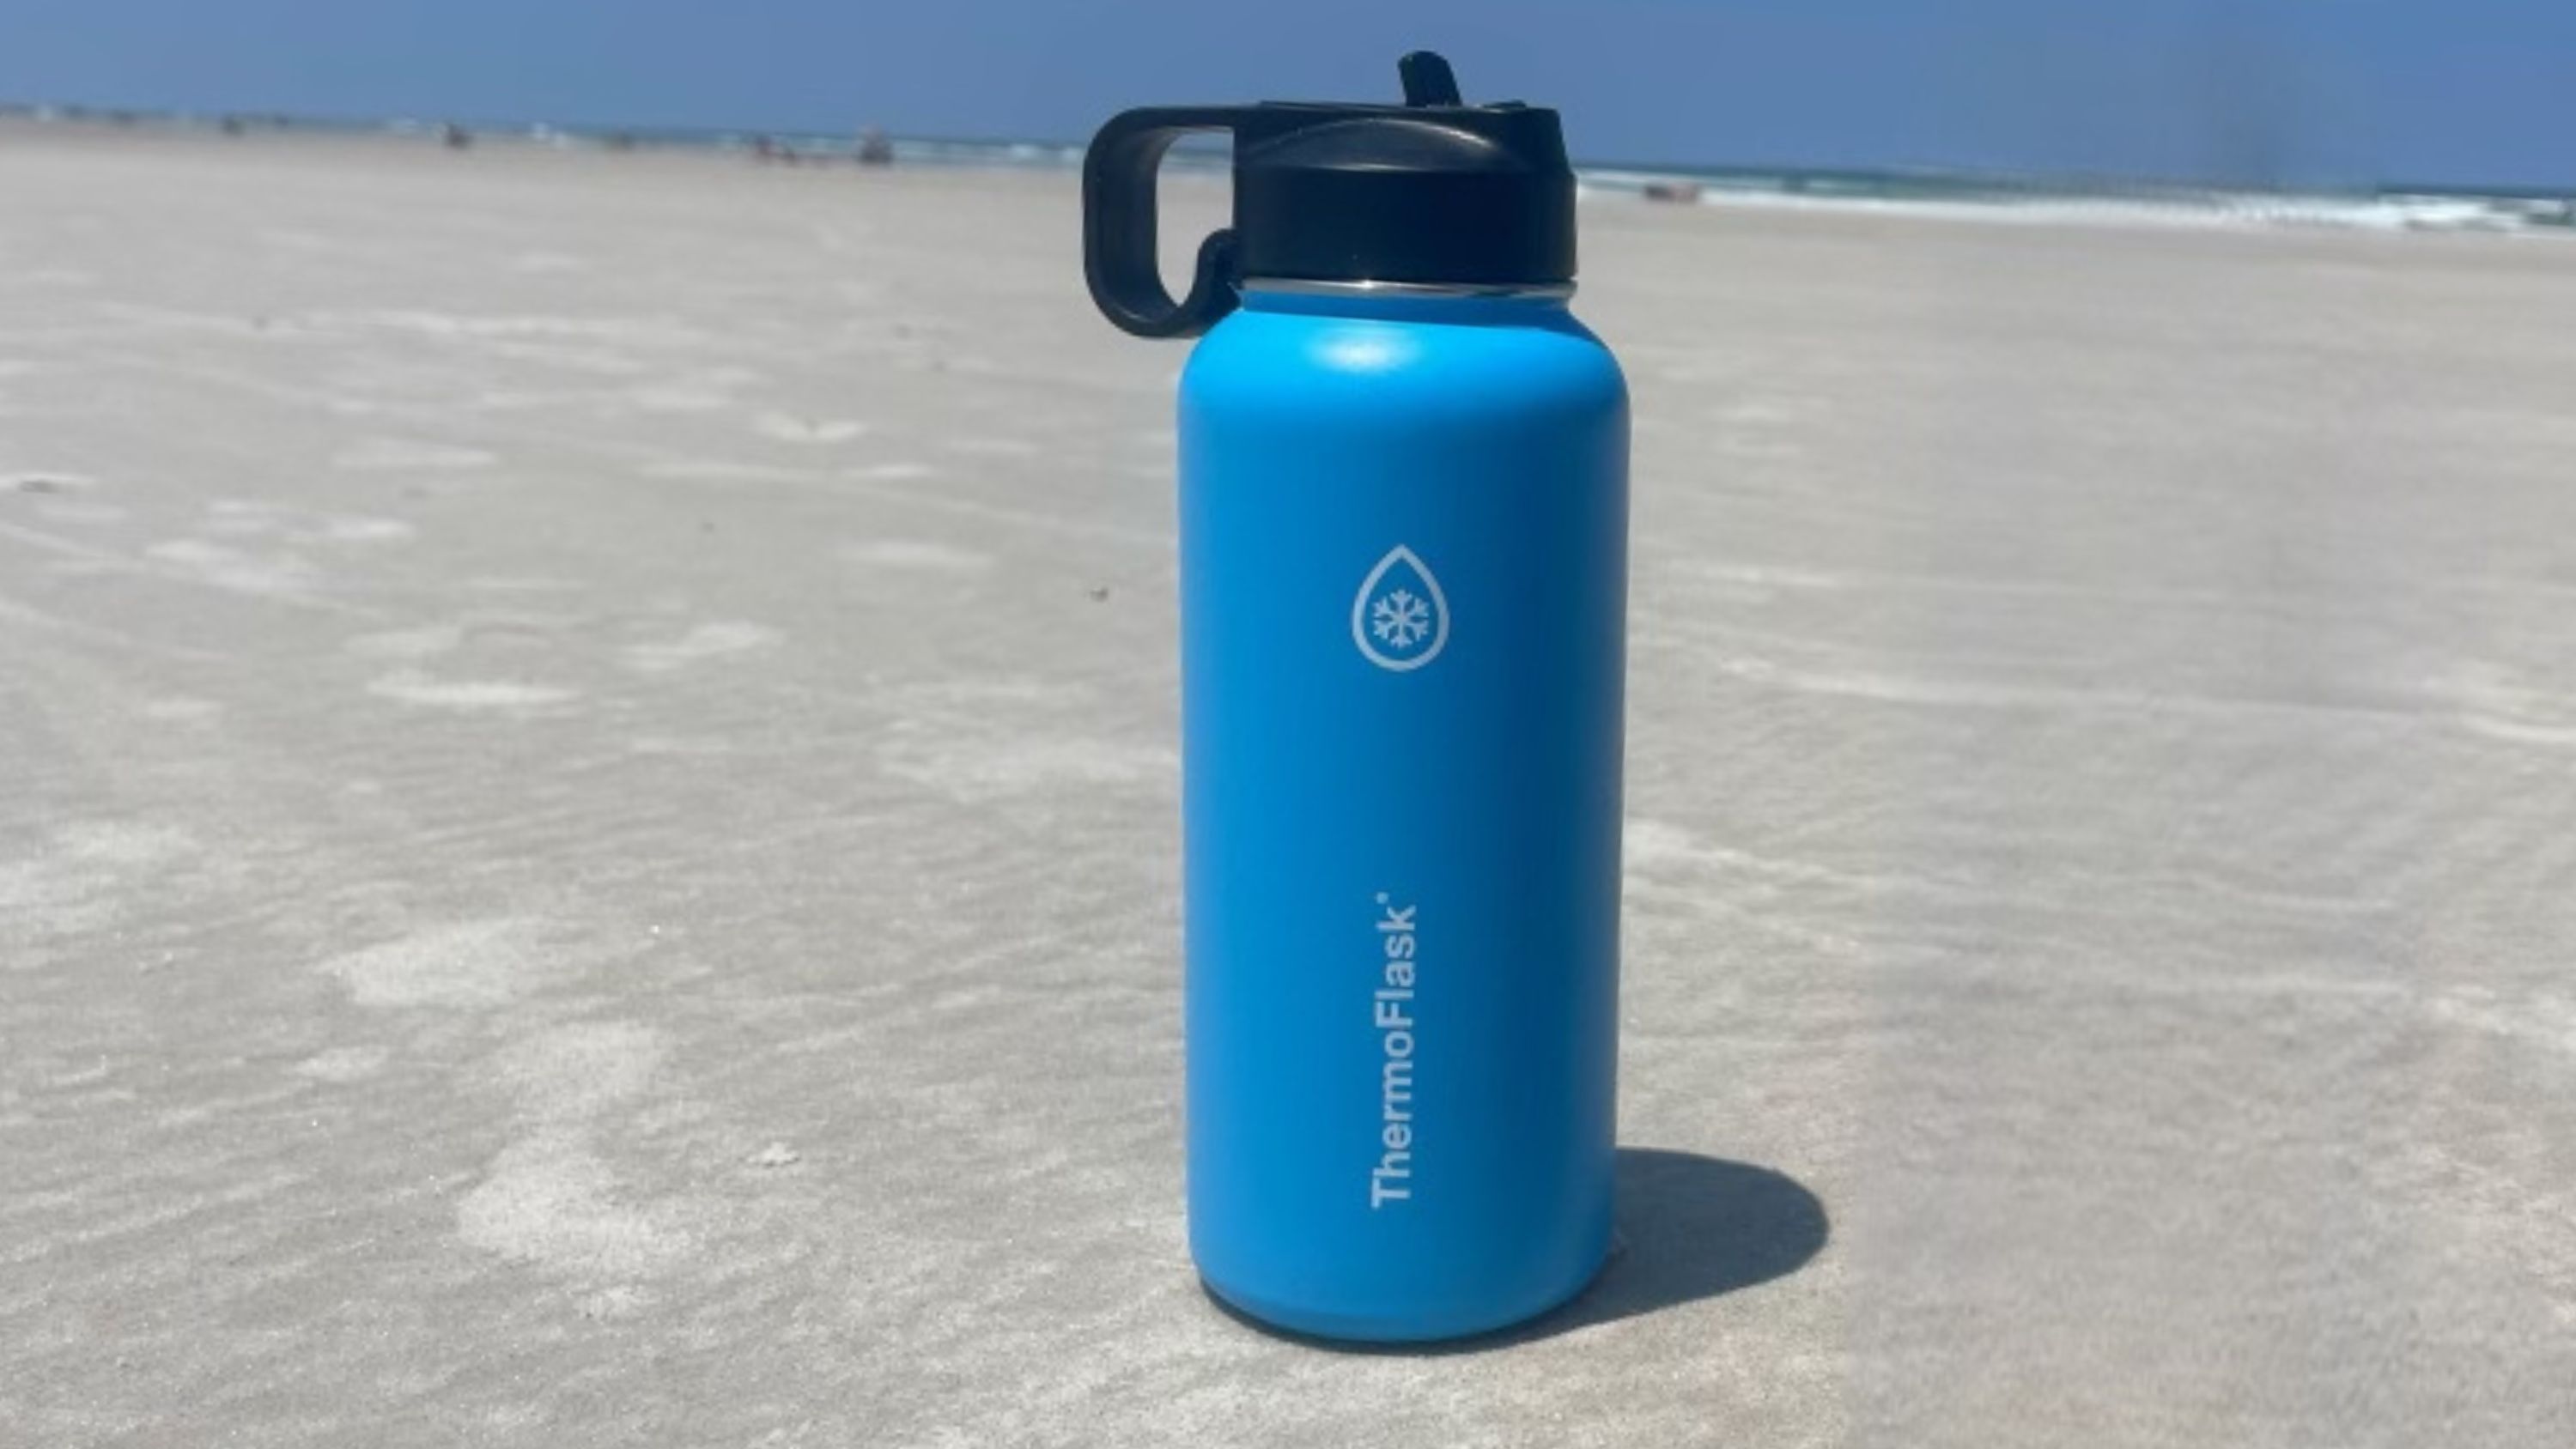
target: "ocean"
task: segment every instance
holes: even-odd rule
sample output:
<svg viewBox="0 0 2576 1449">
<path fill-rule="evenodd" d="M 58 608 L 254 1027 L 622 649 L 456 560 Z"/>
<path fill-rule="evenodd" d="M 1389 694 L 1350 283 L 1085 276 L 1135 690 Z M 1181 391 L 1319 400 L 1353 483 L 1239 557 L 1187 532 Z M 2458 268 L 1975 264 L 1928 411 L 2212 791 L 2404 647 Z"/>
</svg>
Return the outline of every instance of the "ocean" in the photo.
<svg viewBox="0 0 2576 1449">
<path fill-rule="evenodd" d="M 2392 232 L 2515 232 L 2576 237 L 2576 190 L 2487 189 L 2407 182 L 2337 189 L 2240 186 L 1919 170 L 1813 169 L 1734 166 L 1682 167 L 1578 164 L 1582 197 L 1730 207 L 1830 208 L 2038 224 L 2078 222 L 2196 227 L 2323 228 Z M 765 144 L 773 161 L 826 164 L 856 160 L 858 135 L 536 125 L 468 127 L 476 140 L 572 147 L 680 147 L 756 151 Z M 895 164 L 1049 170 L 1078 169 L 1085 149 L 1078 143 L 889 137 Z M 347 121 L 276 117 L 213 118 L 37 107 L 0 108 L 39 120 L 207 128 L 219 126 L 435 135 L 445 124 L 417 120 Z M 1166 164 L 1183 170 L 1218 171 L 1226 165 L 1223 146 L 1183 143 Z"/>
</svg>

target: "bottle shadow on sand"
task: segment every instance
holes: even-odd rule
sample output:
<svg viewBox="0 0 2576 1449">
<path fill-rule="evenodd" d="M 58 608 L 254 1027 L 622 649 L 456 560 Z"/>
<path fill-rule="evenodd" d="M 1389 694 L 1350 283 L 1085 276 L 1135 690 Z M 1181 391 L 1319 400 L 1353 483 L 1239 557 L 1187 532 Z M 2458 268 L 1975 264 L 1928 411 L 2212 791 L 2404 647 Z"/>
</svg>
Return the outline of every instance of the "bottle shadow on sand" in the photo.
<svg viewBox="0 0 2576 1449">
<path fill-rule="evenodd" d="M 1822 1202 L 1798 1181 L 1768 1168 L 1684 1152 L 1622 1147 L 1615 1158 L 1616 1226 L 1610 1258 L 1589 1287 L 1564 1305 L 1526 1323 L 1471 1338 L 1435 1343 L 1371 1344 L 1312 1338 L 1254 1320 L 1209 1294 L 1220 1311 L 1267 1334 L 1345 1353 L 1424 1356 L 1482 1352 L 1555 1336 L 1578 1328 L 1624 1319 L 1722 1295 L 1791 1274 L 1816 1256 L 1829 1238 L 1830 1223 Z"/>
</svg>

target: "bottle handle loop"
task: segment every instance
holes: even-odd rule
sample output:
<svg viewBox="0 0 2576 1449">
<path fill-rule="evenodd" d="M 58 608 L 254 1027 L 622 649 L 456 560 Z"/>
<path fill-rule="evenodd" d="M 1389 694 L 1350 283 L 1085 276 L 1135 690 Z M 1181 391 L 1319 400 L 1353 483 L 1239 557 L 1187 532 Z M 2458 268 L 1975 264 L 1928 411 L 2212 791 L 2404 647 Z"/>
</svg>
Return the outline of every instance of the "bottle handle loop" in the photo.
<svg viewBox="0 0 2576 1449">
<path fill-rule="evenodd" d="M 1083 188 L 1085 272 L 1091 296 L 1104 314 L 1122 330 L 1144 337 L 1191 337 L 1203 333 L 1237 305 L 1236 234 L 1230 227 L 1211 233 L 1200 246 L 1188 295 L 1176 303 L 1163 286 L 1158 267 L 1156 190 L 1159 167 L 1170 146 L 1187 132 L 1235 129 L 1247 107 L 1155 107 L 1127 111 L 1109 120 L 1094 137 L 1085 155 Z"/>
</svg>

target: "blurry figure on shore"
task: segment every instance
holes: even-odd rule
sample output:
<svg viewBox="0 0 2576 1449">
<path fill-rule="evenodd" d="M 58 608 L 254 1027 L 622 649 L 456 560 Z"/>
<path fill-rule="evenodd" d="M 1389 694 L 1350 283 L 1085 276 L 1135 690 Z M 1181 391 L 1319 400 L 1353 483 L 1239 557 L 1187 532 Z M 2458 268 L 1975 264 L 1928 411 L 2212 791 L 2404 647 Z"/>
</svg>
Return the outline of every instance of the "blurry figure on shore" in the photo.
<svg viewBox="0 0 2576 1449">
<path fill-rule="evenodd" d="M 609 133 L 605 141 L 606 148 L 612 151 L 621 152 L 633 150 L 638 142 L 632 131 L 618 130 Z"/>
<path fill-rule="evenodd" d="M 451 150 L 465 150 L 473 144 L 473 133 L 459 123 L 447 122 L 442 125 L 441 132 L 442 145 Z"/>
<path fill-rule="evenodd" d="M 1643 195 L 1647 200 L 1681 203 L 1695 203 L 1701 199 L 1703 190 L 1699 183 L 1677 180 L 1647 182 L 1643 189 Z"/>
<path fill-rule="evenodd" d="M 750 149 L 755 161 L 766 162 L 774 159 L 776 152 L 776 144 L 772 138 L 764 133 L 751 138 Z"/>
<path fill-rule="evenodd" d="M 890 139 L 880 127 L 867 126 L 859 134 L 856 153 L 857 162 L 864 166 L 884 166 L 893 164 L 894 152 Z"/>
<path fill-rule="evenodd" d="M 246 123 L 243 117 L 237 114 L 227 113 L 220 118 L 219 127 L 222 134 L 229 137 L 237 137 L 243 135 L 246 129 Z"/>
</svg>

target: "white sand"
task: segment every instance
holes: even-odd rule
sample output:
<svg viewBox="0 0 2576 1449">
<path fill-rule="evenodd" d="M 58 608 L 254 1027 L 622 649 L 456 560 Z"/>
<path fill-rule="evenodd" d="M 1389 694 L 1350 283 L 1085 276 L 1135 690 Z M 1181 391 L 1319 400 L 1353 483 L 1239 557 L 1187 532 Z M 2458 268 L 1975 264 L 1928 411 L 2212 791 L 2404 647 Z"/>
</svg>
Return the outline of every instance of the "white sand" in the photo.
<svg viewBox="0 0 2576 1449">
<path fill-rule="evenodd" d="M 2576 1441 L 2576 298 L 2576 248 L 2547 240 L 2083 230 L 1599 204 L 1587 210 L 1585 312 L 1630 366 L 1638 423 L 1624 1140 L 1624 1255 L 1594 1296 L 1524 1340 L 1453 1357 L 1339 1356 L 1253 1334 L 1210 1308 L 1187 1271 L 1179 1213 L 1170 389 L 1183 352 L 1114 335 L 1080 293 L 1070 178 L 766 170 L 723 158 L 0 131 L 0 1443 L 987 1445 L 2561 1445 Z M 1202 223 L 1219 193 L 1190 185 L 1172 210 Z"/>
</svg>

